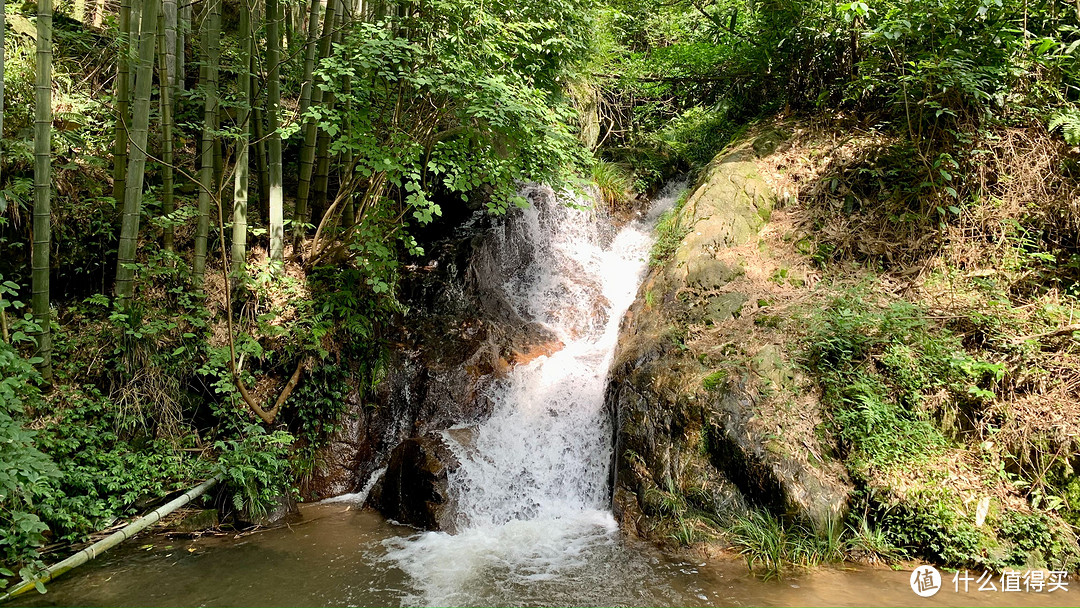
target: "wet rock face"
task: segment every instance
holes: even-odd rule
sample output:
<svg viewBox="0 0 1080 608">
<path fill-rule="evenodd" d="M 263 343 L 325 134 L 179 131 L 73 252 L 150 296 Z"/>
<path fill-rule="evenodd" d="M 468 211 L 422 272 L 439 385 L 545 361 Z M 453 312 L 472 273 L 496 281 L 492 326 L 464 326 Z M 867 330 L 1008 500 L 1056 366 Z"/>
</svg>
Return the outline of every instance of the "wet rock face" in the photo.
<svg viewBox="0 0 1080 608">
<path fill-rule="evenodd" d="M 392 450 L 405 440 L 489 417 L 492 405 L 484 390 L 512 366 L 562 348 L 561 342 L 544 326 L 518 315 L 500 286 L 507 274 L 531 262 L 529 249 L 506 248 L 499 241 L 517 238 L 514 216 L 498 218 L 478 212 L 456 226 L 444 227 L 442 240 L 424 244 L 428 256 L 409 269 L 400 286 L 400 299 L 408 310 L 391 330 L 389 358 L 384 379 L 364 400 L 357 393 L 349 396 L 349 407 L 339 430 L 316 456 L 316 468 L 303 493 L 311 500 L 360 490 L 376 470 L 387 465 Z M 387 516 L 406 521 L 388 511 Z"/>
<path fill-rule="evenodd" d="M 710 369 L 680 344 L 688 326 L 708 327 L 736 320 L 748 297 L 728 285 L 742 274 L 740 265 L 718 260 L 718 252 L 753 241 L 771 212 L 771 194 L 757 172 L 751 145 L 747 144 L 714 160 L 681 211 L 682 225 L 689 230 L 669 262 L 651 270 L 623 323 L 606 397 L 616 427 L 612 503 L 622 526 L 648 537 L 666 513 L 655 497 L 678 494 L 696 506 L 722 516 L 743 513 L 748 506 L 768 509 L 777 515 L 821 525 L 842 516 L 850 489 L 838 464 L 810 460 L 825 451 L 816 445 L 803 445 L 804 437 L 785 437 L 776 427 L 764 427 L 758 414 L 765 398 L 762 387 L 793 387 L 796 370 L 780 349 L 766 345 L 736 368 L 746 370 L 730 377 L 709 376 Z M 682 295 L 694 293 L 695 303 L 688 303 Z"/>
<path fill-rule="evenodd" d="M 405 524 L 428 530 L 454 531 L 454 512 L 451 495 L 448 488 L 448 474 L 460 464 L 438 434 L 433 433 L 404 440 L 392 451 L 384 478 L 373 491 L 369 502 L 389 518 Z"/>
</svg>

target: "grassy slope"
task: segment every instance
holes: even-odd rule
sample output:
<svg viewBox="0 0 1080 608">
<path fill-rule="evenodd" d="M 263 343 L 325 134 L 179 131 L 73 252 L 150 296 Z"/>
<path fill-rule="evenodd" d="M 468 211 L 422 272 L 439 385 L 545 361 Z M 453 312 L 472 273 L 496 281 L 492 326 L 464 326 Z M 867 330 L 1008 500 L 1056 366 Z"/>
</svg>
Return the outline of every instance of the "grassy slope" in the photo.
<svg viewBox="0 0 1080 608">
<path fill-rule="evenodd" d="M 983 180 L 985 198 L 939 206 L 940 196 L 912 182 L 911 152 L 889 136 L 829 117 L 760 123 L 748 134 L 760 144 L 759 169 L 778 195 L 778 206 L 756 243 L 719 252 L 718 257 L 743 269 L 741 275 L 723 288 L 748 295 L 737 318 L 718 324 L 689 324 L 684 342 L 692 355 L 714 369 L 700 381 L 705 389 L 778 351 L 798 372 L 780 380 L 761 375 L 756 423 L 777 433 L 776 448 L 808 461 L 840 459 L 857 489 L 844 531 L 796 530 L 759 513 L 719 531 L 703 517 L 699 526 L 733 544 L 771 572 L 777 560 L 812 562 L 841 556 L 872 561 L 918 556 L 954 566 L 1076 568 L 1078 551 L 1073 526 L 1080 521 L 1080 483 L 1076 475 L 1080 413 L 1080 350 L 1072 311 L 1076 300 L 1074 255 L 1063 245 L 1076 217 L 1061 212 L 1063 195 L 1076 187 L 1060 167 L 1073 153 L 1042 132 L 1009 130 L 982 141 L 990 158 L 975 175 L 953 169 L 955 179 Z M 807 453 L 817 436 L 833 453 Z M 682 542 L 695 536 L 675 533 Z"/>
</svg>

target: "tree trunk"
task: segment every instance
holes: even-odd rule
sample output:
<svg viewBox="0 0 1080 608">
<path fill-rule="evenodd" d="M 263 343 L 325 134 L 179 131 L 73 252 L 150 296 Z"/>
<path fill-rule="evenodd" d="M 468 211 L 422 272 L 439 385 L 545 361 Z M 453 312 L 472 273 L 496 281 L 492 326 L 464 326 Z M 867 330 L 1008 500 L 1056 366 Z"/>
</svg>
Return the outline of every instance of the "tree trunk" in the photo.
<svg viewBox="0 0 1080 608">
<path fill-rule="evenodd" d="M 129 91 L 129 70 L 130 48 L 129 44 L 131 12 L 130 0 L 121 0 L 119 19 L 120 38 L 117 49 L 117 76 L 114 82 L 115 106 L 115 127 L 113 181 L 113 197 L 118 205 L 122 206 L 126 181 L 129 115 L 128 109 Z"/>
<path fill-rule="evenodd" d="M 313 85 L 312 78 L 318 35 L 318 15 L 320 4 L 320 0 L 311 0 L 307 24 L 307 34 L 301 86 L 300 111 L 300 116 L 303 117 L 310 105 Z"/>
<path fill-rule="evenodd" d="M 52 118 L 51 105 L 52 67 L 52 9 L 51 0 L 39 0 L 37 18 L 37 51 L 36 58 L 34 156 L 34 191 L 33 234 L 31 254 L 32 260 L 32 310 L 34 318 L 41 329 L 37 336 L 37 355 L 40 359 L 37 366 L 47 386 L 52 384 L 50 286 L 51 207 L 51 138 Z"/>
<path fill-rule="evenodd" d="M 301 152 L 296 207 L 294 215 L 293 242 L 296 249 L 304 234 L 304 227 L 307 222 L 308 208 L 317 147 L 318 129 L 315 121 L 309 120 L 304 123 L 304 136 Z M 323 32 L 318 44 L 317 55 L 320 59 L 328 58 L 331 48 L 331 39 L 336 11 L 336 0 L 328 0 L 323 22 Z M 309 105 L 321 105 L 323 96 L 322 90 L 314 86 L 313 77 L 309 72 L 306 76 L 309 83 L 310 95 Z"/>
<path fill-rule="evenodd" d="M 213 177 L 213 183 L 215 186 L 215 191 L 221 193 L 223 190 L 224 166 L 223 161 L 223 144 L 221 136 L 215 136 L 213 142 L 213 166 L 214 170 Z M 215 112 L 214 131 L 220 131 L 220 117 L 218 112 Z"/>
<path fill-rule="evenodd" d="M 278 121 L 280 98 L 280 28 L 281 12 L 277 0 L 266 0 L 267 24 L 267 61 L 269 68 L 267 91 L 268 95 L 267 107 L 269 138 L 268 148 L 269 180 L 269 203 L 270 257 L 273 262 L 282 263 L 284 258 L 282 161 L 282 147 Z"/>
<path fill-rule="evenodd" d="M 128 40 L 128 52 L 129 62 L 137 58 L 141 29 L 141 19 L 143 6 L 141 0 L 129 0 L 131 13 L 129 22 L 130 24 L 130 34 Z M 129 105 L 134 103 L 134 90 L 136 73 L 129 68 L 128 75 Z"/>
<path fill-rule="evenodd" d="M 204 126 L 200 148 L 201 163 L 198 205 L 198 220 L 195 238 L 195 247 L 193 265 L 193 277 L 196 284 L 201 284 L 205 275 L 205 270 L 209 224 L 209 213 L 212 194 L 216 191 L 214 180 L 214 132 L 218 102 L 217 95 L 218 63 L 219 53 L 220 7 L 219 0 L 210 0 L 204 33 L 204 55 L 206 62 L 205 77 Z"/>
<path fill-rule="evenodd" d="M 170 64 L 170 49 L 175 50 L 175 45 L 169 43 L 169 19 L 168 14 L 171 6 L 173 22 L 172 33 L 175 38 L 176 0 L 163 0 L 163 13 L 159 15 L 159 37 L 158 42 L 160 107 L 162 126 L 162 212 L 166 217 L 175 211 L 174 195 L 173 148 L 173 105 L 172 84 L 174 80 L 170 65 L 175 66 L 175 55 L 171 55 L 174 61 Z M 175 229 L 171 226 L 165 226 L 163 237 L 163 246 L 166 251 L 172 251 L 174 247 Z"/>
<path fill-rule="evenodd" d="M 134 268 L 139 229 L 150 114 L 150 99 L 153 81 L 153 70 L 157 37 L 158 12 L 160 0 L 143 0 L 141 14 L 143 21 L 140 28 L 139 51 L 136 67 L 136 81 L 132 123 L 130 134 L 132 147 L 129 157 L 122 221 L 118 250 L 118 260 L 116 276 L 116 294 L 122 303 L 128 302 L 133 293 Z"/>
<path fill-rule="evenodd" d="M 232 258 L 233 273 L 239 274 L 244 268 L 246 260 L 247 214 L 249 187 L 249 121 L 251 102 L 251 80 L 249 75 L 250 61 L 252 50 L 252 38 L 250 30 L 250 7 L 246 0 L 240 6 L 239 44 L 240 44 L 238 79 L 240 87 L 240 103 L 237 120 L 240 131 L 237 149 L 233 205 Z"/>
<path fill-rule="evenodd" d="M 296 32 L 294 28 L 293 13 L 293 6 L 289 3 L 279 3 L 279 9 L 282 15 L 280 26 L 283 30 L 284 42 L 282 46 L 283 52 L 283 60 L 287 60 L 287 58 L 291 56 L 296 44 Z"/>
<path fill-rule="evenodd" d="M 310 201 L 310 212 L 311 224 L 318 226 L 326 209 L 329 169 L 329 149 L 330 137 L 327 132 L 320 130 L 317 140 L 316 155 L 316 165 L 313 178 L 313 186 Z M 324 95 L 324 106 L 329 110 L 333 108 L 334 96 L 331 92 Z"/>
<path fill-rule="evenodd" d="M 349 193 L 344 206 L 342 216 L 342 227 L 346 229 L 351 228 L 356 222 L 355 193 Z M 343 90 L 347 99 L 346 106 L 346 114 L 351 115 L 353 109 L 351 95 L 351 76 L 346 76 L 343 83 Z M 355 4 L 346 0 L 345 5 L 346 12 L 352 18 L 358 15 L 363 19 L 362 0 L 357 0 Z M 344 152 L 341 171 L 351 171 L 353 166 L 354 154 L 350 148 Z M 351 121 L 345 126 L 345 135 L 346 141 L 351 141 L 352 136 Z M 339 177 L 339 188 L 349 180 L 350 176 L 342 174 Z"/>
<path fill-rule="evenodd" d="M 311 224 L 318 226 L 322 220 L 327 204 L 330 163 L 329 153 L 330 135 L 324 131 L 320 131 L 317 138 L 316 153 L 317 162 L 314 173 L 313 182 L 313 190 L 309 205 L 311 209 Z M 340 43 L 341 37 L 341 27 L 347 16 L 348 9 L 344 2 L 337 0 L 327 0 L 337 6 L 331 38 L 332 45 Z M 332 111 L 335 104 L 335 95 L 331 92 L 323 93 L 322 104 L 327 112 Z"/>
</svg>

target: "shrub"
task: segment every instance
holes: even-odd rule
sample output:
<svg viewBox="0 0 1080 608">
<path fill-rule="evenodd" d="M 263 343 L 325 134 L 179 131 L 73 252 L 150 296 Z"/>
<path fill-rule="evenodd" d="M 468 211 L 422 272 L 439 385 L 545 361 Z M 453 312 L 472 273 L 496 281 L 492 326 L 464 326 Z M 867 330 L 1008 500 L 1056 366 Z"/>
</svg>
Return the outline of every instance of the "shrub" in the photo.
<svg viewBox="0 0 1080 608">
<path fill-rule="evenodd" d="M 37 407 L 40 401 L 40 393 L 37 387 L 40 377 L 29 362 L 20 356 L 10 344 L 0 341 L 0 557 L 3 564 L 14 566 L 34 562 L 38 556 L 37 548 L 44 544 L 48 527 L 36 514 L 37 505 L 53 496 L 52 481 L 59 477 L 59 472 L 52 460 L 38 449 L 35 443 L 36 434 L 24 427 L 24 412 L 27 407 Z"/>
</svg>

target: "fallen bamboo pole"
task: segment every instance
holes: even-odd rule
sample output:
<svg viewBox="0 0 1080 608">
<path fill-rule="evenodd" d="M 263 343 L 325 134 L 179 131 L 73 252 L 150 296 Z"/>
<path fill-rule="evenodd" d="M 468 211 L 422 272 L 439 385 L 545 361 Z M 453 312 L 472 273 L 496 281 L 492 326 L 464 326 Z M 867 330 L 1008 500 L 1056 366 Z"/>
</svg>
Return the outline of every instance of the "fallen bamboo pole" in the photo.
<svg viewBox="0 0 1080 608">
<path fill-rule="evenodd" d="M 165 516 L 202 495 L 221 479 L 220 473 L 150 513 L 136 520 L 109 536 L 78 552 L 66 559 L 49 567 L 43 575 L 35 579 L 24 580 L 7 593 L 0 597 L 0 603 L 35 588 L 36 584 L 49 582 L 60 575 L 97 557 L 109 549 L 128 539 L 149 526 L 159 521 Z"/>
</svg>

